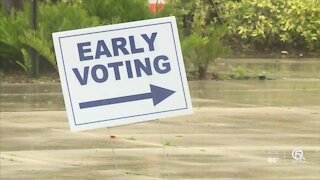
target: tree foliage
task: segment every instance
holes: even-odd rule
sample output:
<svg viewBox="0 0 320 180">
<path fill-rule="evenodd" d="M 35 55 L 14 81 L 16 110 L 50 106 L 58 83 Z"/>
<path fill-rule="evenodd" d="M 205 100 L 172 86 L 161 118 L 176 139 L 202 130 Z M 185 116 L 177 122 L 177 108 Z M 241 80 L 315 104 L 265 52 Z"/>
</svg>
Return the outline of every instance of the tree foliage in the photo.
<svg viewBox="0 0 320 180">
<path fill-rule="evenodd" d="M 152 15 L 149 10 L 148 3 L 148 1 L 140 0 L 106 0 L 84 0 L 86 1 L 82 1 L 81 6 L 87 10 L 90 16 L 96 16 L 100 18 L 103 22 L 104 24 L 108 24 L 124 22 L 147 19 L 152 17 Z"/>
<path fill-rule="evenodd" d="M 24 70 L 29 71 L 30 69 L 30 56 L 27 50 L 31 48 L 35 49 L 39 55 L 43 57 L 42 59 L 50 63 L 52 67 L 57 68 L 53 47 L 52 39 L 51 35 L 53 32 L 93 26 L 96 26 L 100 24 L 100 20 L 94 16 L 89 16 L 86 10 L 80 7 L 66 4 L 67 3 L 58 3 L 54 5 L 44 3 L 39 6 L 39 19 L 37 32 L 30 28 L 29 23 L 29 11 L 27 3 L 24 11 L 12 11 L 11 16 L 5 16 L 3 10 L 1 13 L 4 15 L 0 17 L 0 43 L 1 47 L 0 54 L 0 59 L 2 63 L 1 67 L 5 67 L 16 62 L 21 65 Z"/>
<path fill-rule="evenodd" d="M 24 64 L 23 58 L 24 56 L 22 52 L 26 47 L 20 42 L 19 37 L 22 34 L 24 34 L 26 28 L 28 28 L 28 22 L 27 18 L 21 18 L 24 17 L 24 12 L 19 12 L 12 11 L 10 15 L 6 17 L 6 13 L 3 9 L 1 12 L 0 10 L 0 60 L 1 70 L 6 70 L 6 71 L 14 69 L 17 69 L 17 62 L 21 63 L 19 64 Z"/>
<path fill-rule="evenodd" d="M 231 53 L 231 49 L 224 44 L 223 40 L 226 30 L 224 25 L 223 20 L 220 15 L 220 8 L 221 4 L 217 1 L 207 0 L 208 1 L 197 0 L 193 0 L 195 1 L 182 2 L 187 4 L 185 4 L 185 8 L 181 10 L 182 15 L 181 24 L 184 29 L 183 35 L 182 48 L 186 63 L 193 66 L 193 68 L 197 70 L 199 79 L 206 79 L 209 66 L 217 58 Z"/>
<path fill-rule="evenodd" d="M 225 6 L 224 13 L 229 23 L 229 35 L 240 38 L 245 43 L 250 44 L 254 47 L 281 48 L 292 48 L 310 50 L 320 49 L 320 0 L 289 0 L 291 1 L 283 0 L 242 0 L 238 2 L 229 1 Z"/>
<path fill-rule="evenodd" d="M 12 11 L 11 16 L 6 16 L 5 11 L 0 8 L 0 54 L 1 70 L 5 71 L 9 69 L 6 67 L 14 67 L 17 62 L 24 70 L 29 71 L 30 69 L 30 56 L 28 53 L 28 48 L 34 48 L 44 61 L 51 63 L 52 67 L 57 68 L 53 47 L 52 38 L 51 33 L 61 31 L 89 27 L 107 24 L 123 22 L 141 19 L 145 19 L 151 17 L 146 2 L 142 0 L 135 0 L 131 1 L 117 0 L 108 1 L 100 0 L 89 0 L 87 1 L 76 1 L 73 3 L 69 3 L 69 1 L 58 1 L 53 3 L 50 1 L 45 1 L 39 5 L 39 14 L 38 27 L 36 31 L 32 30 L 29 25 L 29 4 L 25 3 L 25 9 L 21 11 Z"/>
<path fill-rule="evenodd" d="M 167 0 L 166 8 L 154 14 L 150 13 L 147 1 L 143 0 L 39 0 L 39 12 L 38 29 L 35 31 L 30 28 L 29 21 L 29 1 L 24 1 L 24 9 L 19 11 L 14 10 L 8 15 L 4 8 L 0 8 L 0 71 L 8 70 L 12 67 L 16 69 L 21 67 L 28 72 L 31 66 L 31 57 L 28 50 L 32 47 L 39 55 L 44 63 L 50 64 L 57 69 L 53 47 L 51 33 L 59 31 L 125 22 L 172 15 L 176 16 L 186 64 L 189 71 L 197 71 L 200 79 L 205 79 L 209 67 L 216 58 L 230 54 L 231 50 L 228 46 L 244 47 L 258 51 L 266 49 L 276 50 L 295 49 L 307 51 L 319 51 L 320 47 L 320 0 L 196 0 Z"/>
</svg>

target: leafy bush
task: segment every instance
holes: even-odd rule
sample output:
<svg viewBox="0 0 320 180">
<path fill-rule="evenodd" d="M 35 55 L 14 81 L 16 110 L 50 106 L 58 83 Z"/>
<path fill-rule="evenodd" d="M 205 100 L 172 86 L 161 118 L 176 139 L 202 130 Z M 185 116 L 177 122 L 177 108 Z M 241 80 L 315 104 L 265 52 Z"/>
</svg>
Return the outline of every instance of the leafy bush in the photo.
<svg viewBox="0 0 320 180">
<path fill-rule="evenodd" d="M 210 33 L 207 35 L 202 37 L 198 34 L 195 33 L 184 39 L 182 43 L 182 48 L 185 59 L 187 66 L 193 66 L 198 72 L 200 79 L 206 79 L 209 66 L 213 63 L 216 58 L 227 55 L 231 54 L 231 49 L 223 44 L 223 39 L 225 32 L 225 28 L 221 27 L 210 29 Z"/>
<path fill-rule="evenodd" d="M 16 63 L 17 62 L 23 63 L 23 54 L 21 50 L 24 46 L 23 45 L 19 40 L 19 36 L 24 33 L 24 28 L 28 28 L 28 22 L 23 12 L 14 12 L 14 11 L 8 16 L 6 16 L 4 11 L 0 9 L 0 66 L 1 64 L 0 69 L 2 71 L 11 71 L 9 70 L 17 69 L 18 67 Z"/>
<path fill-rule="evenodd" d="M 147 19 L 152 17 L 152 15 L 149 10 L 148 3 L 148 1 L 144 0 L 111 0 L 105 1 L 107 0 L 85 0 L 87 1 L 82 1 L 82 7 L 88 11 L 89 15 L 99 17 L 103 22 L 103 24 L 109 24 L 116 23 L 133 21 Z"/>
<path fill-rule="evenodd" d="M 242 0 L 238 2 L 230 1 L 225 5 L 224 14 L 227 19 L 229 19 L 229 26 L 230 36 L 233 36 L 246 44 L 250 44 L 254 47 L 273 48 L 273 49 L 280 48 L 292 48 L 299 49 L 314 50 L 320 47 L 320 4 L 319 0 L 293 0 L 289 1 L 285 0 Z"/>
<path fill-rule="evenodd" d="M 231 53 L 231 49 L 224 45 L 223 40 L 224 36 L 226 33 L 226 29 L 222 23 L 217 11 L 219 8 L 219 4 L 212 4 L 212 1 L 206 1 L 197 0 L 193 1 L 189 1 L 184 7 L 186 8 L 179 11 L 182 17 L 180 26 L 185 27 L 183 34 L 182 48 L 184 55 L 185 61 L 188 67 L 193 66 L 198 72 L 200 79 L 206 79 L 209 66 L 217 57 L 220 57 Z"/>
<path fill-rule="evenodd" d="M 53 4 L 47 1 L 39 5 L 38 23 L 38 27 L 36 31 L 32 30 L 29 26 L 29 4 L 25 2 L 25 8 L 23 11 L 13 12 L 10 16 L 6 16 L 3 8 L 0 12 L 1 13 L 0 22 L 0 52 L 1 68 L 16 66 L 16 68 L 18 63 L 25 71 L 30 71 L 31 65 L 31 58 L 29 53 L 27 50 L 30 48 L 34 49 L 45 61 L 50 63 L 55 68 L 57 68 L 53 47 L 51 34 L 54 32 L 96 26 L 106 24 L 117 23 L 138 20 L 154 17 L 149 11 L 148 2 L 144 0 L 112 0 L 108 1 L 102 0 L 88 0 L 84 1 L 76 1 L 73 3 L 68 3 L 67 1 L 63 1 Z M 155 15 L 158 16 L 168 15 L 168 10 Z"/>
<path fill-rule="evenodd" d="M 24 1 L 24 11 L 14 11 L 8 16 L 4 13 L 4 8 L 0 8 L 0 71 L 21 68 L 30 72 L 31 64 L 31 57 L 28 49 L 34 49 L 41 57 L 42 63 L 50 64 L 57 69 L 53 47 L 51 33 L 59 31 L 132 21 L 171 15 L 176 15 L 186 64 L 188 70 L 197 71 L 200 79 L 205 79 L 210 65 L 217 58 L 231 53 L 226 43 L 247 49 L 258 51 L 267 49 L 271 50 L 288 50 L 295 49 L 309 51 L 320 51 L 320 0 L 231 0 L 168 0 L 165 9 L 155 14 L 150 13 L 147 0 L 75 0 L 71 1 L 65 0 L 52 1 L 48 0 L 41 0 L 39 6 L 39 18 L 37 31 L 32 30 L 29 26 L 29 1 Z"/>
<path fill-rule="evenodd" d="M 69 5 L 65 3 L 58 3 L 54 5 L 42 3 L 39 7 L 39 19 L 37 31 L 32 30 L 29 26 L 29 18 L 28 3 L 23 11 L 14 12 L 9 16 L 5 16 L 3 11 L 0 20 L 0 44 L 1 48 L 0 53 L 1 53 L 0 58 L 3 65 L 2 67 L 8 66 L 12 67 L 14 63 L 18 61 L 18 63 L 25 71 L 30 71 L 31 65 L 31 58 L 27 50 L 32 47 L 41 57 L 52 65 L 52 67 L 57 68 L 55 57 L 53 50 L 52 35 L 53 32 L 73 29 L 95 26 L 100 24 L 100 19 L 94 16 L 89 16 L 86 10 L 76 5 Z"/>
<path fill-rule="evenodd" d="M 241 79 L 245 78 L 246 77 L 248 73 L 246 69 L 240 66 L 239 66 L 235 68 L 233 68 L 233 72 L 235 73 L 236 78 Z"/>
<path fill-rule="evenodd" d="M 100 24 L 100 19 L 94 16 L 89 16 L 86 10 L 82 8 L 75 5 L 69 5 L 65 3 L 59 3 L 53 6 L 49 4 L 41 4 L 39 8 L 39 20 L 37 33 L 31 30 L 25 30 L 24 35 L 20 38 L 21 42 L 35 49 L 40 55 L 44 57 L 52 64 L 54 68 L 57 68 L 55 57 L 53 50 L 52 35 L 50 35 L 54 32 L 75 29 L 96 26 Z"/>
</svg>

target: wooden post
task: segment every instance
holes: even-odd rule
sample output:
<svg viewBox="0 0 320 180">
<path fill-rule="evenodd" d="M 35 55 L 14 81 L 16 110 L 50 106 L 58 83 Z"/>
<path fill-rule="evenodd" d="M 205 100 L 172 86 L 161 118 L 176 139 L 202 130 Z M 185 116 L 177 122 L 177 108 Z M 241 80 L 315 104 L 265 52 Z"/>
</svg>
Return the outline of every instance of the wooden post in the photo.
<svg viewBox="0 0 320 180">
<path fill-rule="evenodd" d="M 39 58 L 38 53 L 34 49 L 30 47 L 31 65 L 31 70 L 30 75 L 35 78 L 39 77 Z M 31 28 L 32 29 L 36 32 L 37 30 L 37 22 L 38 18 L 37 17 L 37 13 L 38 7 L 37 0 L 29 0 L 31 1 L 30 6 L 30 18 L 29 20 Z"/>
<path fill-rule="evenodd" d="M 6 15 L 9 16 L 10 15 L 11 5 L 11 1 L 9 0 L 3 0 L 4 6 L 6 11 Z"/>
</svg>

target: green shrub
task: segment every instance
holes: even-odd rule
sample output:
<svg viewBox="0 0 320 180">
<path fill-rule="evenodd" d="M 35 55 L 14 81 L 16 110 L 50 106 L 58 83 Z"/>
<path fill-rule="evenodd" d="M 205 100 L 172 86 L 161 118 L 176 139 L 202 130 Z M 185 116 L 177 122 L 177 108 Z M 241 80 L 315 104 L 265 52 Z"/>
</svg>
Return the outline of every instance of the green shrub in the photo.
<svg viewBox="0 0 320 180">
<path fill-rule="evenodd" d="M 190 1 L 184 6 L 185 8 L 180 10 L 180 17 L 184 18 L 180 19 L 180 26 L 185 28 L 183 34 L 182 48 L 186 64 L 188 69 L 193 68 L 198 72 L 200 79 L 206 79 L 208 71 L 209 65 L 217 58 L 231 53 L 230 48 L 224 45 L 223 39 L 226 33 L 226 28 L 221 21 L 220 17 L 217 13 L 217 9 L 219 9 L 219 4 L 213 4 L 209 1 L 196 0 L 194 1 Z"/>
<path fill-rule="evenodd" d="M 182 48 L 186 64 L 186 65 L 190 69 L 193 69 L 189 67 L 191 66 L 198 71 L 199 77 L 201 79 L 206 79 L 208 71 L 209 66 L 214 62 L 216 58 L 231 54 L 231 49 L 223 44 L 223 39 L 225 32 L 225 28 L 221 27 L 217 27 L 210 30 L 209 34 L 202 37 L 198 34 L 195 33 L 185 38 L 182 42 Z"/>
<path fill-rule="evenodd" d="M 100 24 L 100 19 L 94 16 L 89 16 L 86 10 L 78 6 L 74 5 L 69 5 L 65 3 L 59 3 L 55 5 L 47 4 L 41 4 L 39 8 L 39 21 L 37 33 L 31 30 L 24 31 L 24 35 L 20 39 L 23 43 L 35 49 L 40 55 L 44 57 L 52 64 L 54 68 L 57 68 L 55 56 L 53 51 L 52 34 L 54 32 L 75 29 L 97 26 Z"/>
<path fill-rule="evenodd" d="M 86 10 L 81 7 L 83 6 L 71 5 L 64 3 L 58 3 L 54 5 L 43 3 L 39 7 L 39 16 L 37 32 L 29 28 L 29 18 L 28 4 L 26 4 L 25 10 L 12 13 L 10 16 L 5 16 L 4 12 L 0 12 L 4 15 L 0 17 L 0 47 L 1 45 L 0 54 L 1 52 L 0 59 L 3 62 L 4 66 L 13 66 L 18 60 L 18 64 L 25 70 L 28 71 L 31 69 L 30 56 L 27 51 L 27 49 L 32 48 L 45 60 L 50 63 L 52 67 L 57 68 L 56 61 L 53 48 L 52 37 L 53 32 L 75 29 L 101 25 L 99 18 L 93 16 L 89 16 Z"/>
<path fill-rule="evenodd" d="M 18 70 L 16 69 L 20 67 L 15 66 L 17 62 L 21 63 L 23 59 L 23 55 L 21 51 L 14 46 L 13 45 L 7 44 L 1 40 L 0 41 L 0 71 L 6 72 L 14 70 Z"/>
<path fill-rule="evenodd" d="M 4 11 L 0 8 L 0 70 L 3 71 L 7 72 L 8 71 L 15 70 L 20 67 L 18 65 L 17 67 L 17 62 L 23 63 L 23 55 L 21 50 L 24 46 L 23 45 L 19 40 L 19 36 L 24 33 L 24 29 L 28 27 L 28 22 L 24 12 L 17 12 L 13 11 L 9 16 L 6 16 Z"/>
<path fill-rule="evenodd" d="M 49 0 L 39 4 L 38 15 L 38 27 L 36 31 L 32 30 L 29 26 L 29 4 L 25 2 L 25 9 L 22 11 L 14 12 L 9 16 L 5 16 L 5 13 L 3 9 L 0 11 L 1 15 L 0 20 L 0 56 L 1 68 L 10 67 L 22 67 L 25 71 L 29 71 L 31 68 L 31 58 L 27 50 L 32 47 L 41 57 L 52 65 L 52 67 L 57 68 L 56 61 L 53 48 L 52 37 L 53 32 L 90 27 L 106 24 L 117 23 L 145 19 L 155 17 L 149 11 L 148 2 L 144 0 L 112 0 L 108 1 L 102 0 L 87 0 L 85 1 L 74 1 L 74 3 L 67 3 L 67 1 L 59 1 L 58 3 L 52 4 Z M 164 11 L 156 14 L 156 16 L 163 16 L 168 14 L 168 11 Z"/>
<path fill-rule="evenodd" d="M 229 35 L 239 39 L 247 44 L 251 44 L 255 47 L 268 48 L 290 48 L 310 50 L 315 50 L 320 47 L 320 0 L 289 0 L 291 1 L 283 0 L 242 0 L 238 2 L 230 1 L 224 5 L 224 15 L 229 21 L 229 28 L 230 33 Z"/>
<path fill-rule="evenodd" d="M 25 72 L 30 72 L 31 70 L 31 66 L 32 62 L 30 52 L 27 50 L 23 48 L 22 47 L 21 51 L 23 55 L 23 62 L 21 62 L 17 61 L 17 64 L 21 66 Z"/>
<path fill-rule="evenodd" d="M 148 3 L 148 1 L 144 0 L 85 0 L 87 1 L 82 1 L 82 7 L 88 11 L 89 15 L 99 17 L 103 22 L 103 24 L 109 24 L 125 22 L 140 20 L 147 19 L 152 17 L 152 15 L 149 10 Z"/>
<path fill-rule="evenodd" d="M 239 79 L 244 79 L 248 74 L 247 70 L 244 68 L 240 66 L 239 66 L 235 68 L 233 68 L 233 72 L 235 73 L 235 77 Z"/>
</svg>

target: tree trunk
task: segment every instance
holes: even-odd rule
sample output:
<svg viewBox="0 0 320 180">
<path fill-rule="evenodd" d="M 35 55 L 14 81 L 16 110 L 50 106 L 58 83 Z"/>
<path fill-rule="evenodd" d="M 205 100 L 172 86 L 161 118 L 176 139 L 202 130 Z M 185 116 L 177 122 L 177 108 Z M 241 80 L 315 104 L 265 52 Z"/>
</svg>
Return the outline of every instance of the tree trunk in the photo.
<svg viewBox="0 0 320 180">
<path fill-rule="evenodd" d="M 199 66 L 198 71 L 199 75 L 199 79 L 202 80 L 206 80 L 207 78 L 207 73 L 208 75 L 207 70 L 208 69 L 207 66 Z"/>
<path fill-rule="evenodd" d="M 12 7 L 17 10 L 22 10 L 23 8 L 23 0 L 12 0 Z"/>
<path fill-rule="evenodd" d="M 18 10 L 22 10 L 23 8 L 23 0 L 0 0 L 0 5 L 3 5 L 5 9 L 7 15 L 10 15 L 11 10 L 13 9 Z"/>
</svg>

